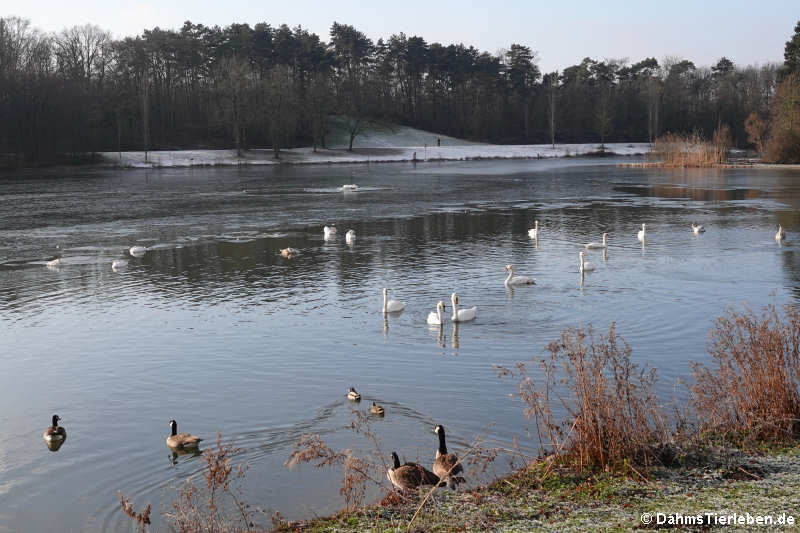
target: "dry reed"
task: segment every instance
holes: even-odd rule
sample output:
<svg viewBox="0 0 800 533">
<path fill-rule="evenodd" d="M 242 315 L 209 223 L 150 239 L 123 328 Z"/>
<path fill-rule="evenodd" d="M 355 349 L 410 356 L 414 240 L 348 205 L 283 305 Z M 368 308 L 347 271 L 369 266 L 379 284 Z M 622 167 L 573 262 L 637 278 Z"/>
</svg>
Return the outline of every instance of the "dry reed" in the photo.
<svg viewBox="0 0 800 533">
<path fill-rule="evenodd" d="M 541 377 L 534 378 L 525 363 L 519 363 L 515 372 L 499 366 L 499 374 L 519 377 L 519 396 L 525 406 L 525 416 L 535 421 L 540 448 L 544 454 L 562 454 L 566 460 L 578 469 L 628 469 L 634 464 L 649 464 L 657 459 L 655 449 L 668 438 L 665 420 L 653 390 L 656 379 L 655 370 L 641 370 L 630 360 L 631 349 L 617 336 L 613 322 L 607 336 L 594 336 L 592 329 L 569 329 L 563 332 L 559 341 L 547 345 L 549 356 L 537 363 L 542 372 Z M 564 415 L 554 413 L 554 406 L 560 407 Z"/>
<path fill-rule="evenodd" d="M 731 146 L 731 141 L 729 128 L 723 125 L 714 132 L 711 140 L 706 140 L 697 132 L 688 135 L 666 134 L 656 139 L 650 157 L 656 161 L 651 166 L 682 168 L 689 167 L 713 167 L 724 163 Z"/>
<path fill-rule="evenodd" d="M 717 319 L 715 327 L 712 331 L 709 349 L 713 362 L 710 368 L 698 363 L 691 363 L 696 384 L 692 388 L 692 399 L 701 426 L 705 431 L 723 435 L 735 434 L 751 442 L 785 442 L 800 437 L 800 312 L 792 306 L 786 306 L 782 316 L 774 304 L 765 308 L 759 317 L 748 309 L 740 313 L 732 310 Z"/>
<path fill-rule="evenodd" d="M 307 463 L 313 464 L 315 468 L 338 467 L 342 468 L 342 478 L 339 492 L 344 498 L 346 510 L 351 511 L 361 506 L 369 486 L 385 489 L 384 479 L 388 468 L 380 441 L 372 430 L 370 417 L 362 412 L 354 410 L 350 428 L 353 432 L 364 437 L 370 443 L 370 447 L 364 456 L 358 456 L 350 449 L 336 450 L 327 445 L 318 434 L 306 434 L 299 439 L 285 464 L 289 468 L 295 468 Z"/>
<path fill-rule="evenodd" d="M 221 433 L 217 435 L 216 447 L 202 452 L 205 465 L 201 473 L 205 483 L 197 486 L 190 477 L 179 491 L 178 499 L 172 503 L 172 511 L 165 514 L 172 528 L 179 533 L 228 533 L 248 531 L 265 531 L 263 527 L 256 525 L 255 520 L 257 514 L 263 514 L 263 511 L 256 511 L 242 498 L 239 483 L 244 479 L 247 469 L 246 465 L 233 466 L 232 460 L 241 450 L 231 445 L 222 445 Z"/>
<path fill-rule="evenodd" d="M 150 518 L 151 508 L 150 504 L 147 504 L 141 513 L 137 513 L 132 503 L 120 492 L 119 494 L 120 498 L 120 503 L 122 511 L 135 523 L 139 524 L 140 530 L 145 533 L 147 525 L 151 524 Z"/>
</svg>

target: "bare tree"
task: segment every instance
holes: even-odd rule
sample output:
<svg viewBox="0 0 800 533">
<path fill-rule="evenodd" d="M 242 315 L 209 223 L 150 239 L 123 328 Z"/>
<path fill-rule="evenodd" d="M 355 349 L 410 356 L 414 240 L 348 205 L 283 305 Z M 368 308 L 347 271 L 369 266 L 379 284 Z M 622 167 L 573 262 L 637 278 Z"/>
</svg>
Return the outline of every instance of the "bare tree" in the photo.
<svg viewBox="0 0 800 533">
<path fill-rule="evenodd" d="M 559 81 L 559 73 L 555 71 L 544 76 L 543 82 L 547 88 L 547 106 L 550 134 L 552 147 L 555 148 L 556 114 L 556 104 L 558 95 Z"/>
<path fill-rule="evenodd" d="M 596 131 L 600 137 L 601 143 L 601 150 L 605 149 L 604 141 L 611 131 L 613 123 L 610 105 L 611 99 L 610 90 L 605 90 L 600 93 L 595 111 L 595 125 Z"/>
<path fill-rule="evenodd" d="M 149 86 L 147 73 L 146 71 L 142 73 L 141 82 L 141 90 L 142 126 L 142 138 L 145 157 L 145 163 L 148 159 L 148 152 L 150 145 L 150 118 Z"/>
<path fill-rule="evenodd" d="M 272 145 L 275 159 L 279 159 L 281 145 L 288 146 L 288 140 L 293 136 L 296 127 L 298 114 L 297 100 L 293 85 L 292 74 L 289 69 L 281 65 L 276 65 L 265 76 L 263 87 L 265 117 L 269 127 Z"/>
<path fill-rule="evenodd" d="M 79 80 L 87 84 L 95 83 L 98 87 L 102 87 L 112 58 L 112 38 L 110 33 L 94 25 L 87 24 L 66 29 L 57 34 L 54 41 L 58 69 L 71 79 Z"/>
<path fill-rule="evenodd" d="M 309 121 L 311 125 L 313 142 L 313 150 L 316 151 L 318 145 L 325 149 L 326 145 L 325 137 L 328 129 L 328 117 L 333 107 L 332 91 L 330 86 L 329 77 L 321 73 L 315 73 L 312 78 L 310 90 L 308 94 L 308 104 L 307 111 L 309 114 Z"/>
<path fill-rule="evenodd" d="M 246 61 L 236 56 L 230 56 L 221 59 L 214 70 L 215 87 L 223 122 L 225 122 L 231 127 L 238 156 L 242 157 L 247 116 L 250 110 L 248 104 L 248 98 L 251 86 L 250 68 Z"/>
<path fill-rule="evenodd" d="M 659 122 L 659 107 L 662 91 L 662 87 L 659 79 L 655 77 L 649 77 L 646 82 L 647 107 L 648 117 L 648 138 L 651 145 L 658 134 Z"/>
</svg>

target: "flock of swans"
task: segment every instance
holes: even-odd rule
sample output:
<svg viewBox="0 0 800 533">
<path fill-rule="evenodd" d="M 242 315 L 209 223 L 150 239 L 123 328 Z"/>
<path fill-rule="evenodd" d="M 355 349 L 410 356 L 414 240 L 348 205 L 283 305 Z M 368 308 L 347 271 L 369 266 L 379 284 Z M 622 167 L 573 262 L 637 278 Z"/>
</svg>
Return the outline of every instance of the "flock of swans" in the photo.
<svg viewBox="0 0 800 533">
<path fill-rule="evenodd" d="M 455 323 L 466 322 L 476 319 L 478 308 L 474 306 L 470 308 L 459 308 L 459 301 L 458 296 L 454 291 L 450 298 L 453 311 L 449 321 Z M 531 285 L 536 285 L 535 278 L 515 274 L 513 265 L 507 264 L 503 269 L 508 274 L 503 283 L 508 287 Z M 384 315 L 403 311 L 405 304 L 399 300 L 389 299 L 389 289 L 384 287 L 382 311 Z M 445 309 L 445 301 L 438 301 L 434 311 L 429 312 L 426 323 L 433 326 L 441 326 L 446 322 Z M 600 242 L 591 242 L 584 245 L 585 250 L 604 250 L 608 248 L 608 232 L 603 232 Z M 594 265 L 585 259 L 585 251 L 581 250 L 579 254 L 579 270 L 582 277 L 585 272 L 589 272 L 595 269 Z M 336 238 L 338 231 L 334 225 L 325 225 L 323 229 L 323 239 L 327 242 Z M 534 227 L 528 230 L 529 237 L 537 242 L 541 233 L 538 220 L 534 220 Z M 643 223 L 636 236 L 638 241 L 646 244 L 647 234 L 647 223 Z M 299 251 L 295 248 L 287 247 L 280 251 L 281 257 L 292 258 L 298 255 Z M 785 231 L 780 224 L 774 238 L 778 243 L 782 243 L 786 238 Z M 704 226 L 693 222 L 690 227 L 695 236 L 706 231 Z M 346 232 L 346 243 L 351 246 L 355 243 L 356 233 L 351 229 Z"/>
</svg>

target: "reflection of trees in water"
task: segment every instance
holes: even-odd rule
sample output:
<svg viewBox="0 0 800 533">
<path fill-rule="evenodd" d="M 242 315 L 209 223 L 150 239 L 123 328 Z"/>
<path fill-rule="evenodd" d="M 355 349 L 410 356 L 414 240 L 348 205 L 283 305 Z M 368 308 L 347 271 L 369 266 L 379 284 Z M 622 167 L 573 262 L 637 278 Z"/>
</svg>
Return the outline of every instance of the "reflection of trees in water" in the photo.
<svg viewBox="0 0 800 533">
<path fill-rule="evenodd" d="M 714 188 L 672 185 L 665 184 L 663 185 L 637 186 L 617 186 L 614 190 L 645 197 L 656 197 L 668 199 L 689 199 L 695 201 L 724 201 L 749 200 L 761 198 L 764 194 L 762 190 L 747 188 Z"/>
</svg>

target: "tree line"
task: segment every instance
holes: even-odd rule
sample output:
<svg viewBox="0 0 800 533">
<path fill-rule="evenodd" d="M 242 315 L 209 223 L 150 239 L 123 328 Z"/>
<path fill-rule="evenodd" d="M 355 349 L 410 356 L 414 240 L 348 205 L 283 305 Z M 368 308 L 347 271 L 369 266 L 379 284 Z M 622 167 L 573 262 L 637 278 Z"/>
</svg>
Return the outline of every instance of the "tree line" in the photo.
<svg viewBox="0 0 800 533">
<path fill-rule="evenodd" d="M 237 24 L 221 27 L 186 22 L 179 30 L 149 29 L 134 37 L 114 39 L 109 32 L 89 24 L 51 33 L 39 32 L 26 18 L 0 17 L 0 155 L 22 162 L 47 161 L 64 154 L 77 158 L 100 151 L 235 147 L 240 151 L 255 147 L 272 147 L 279 158 L 281 148 L 304 145 L 324 148 L 333 122 L 348 133 L 350 149 L 359 133 L 373 120 L 391 121 L 465 139 L 502 143 L 651 141 L 663 132 L 709 134 L 726 124 L 737 146 L 759 145 L 758 131 L 767 140 L 777 94 L 791 101 L 798 88 L 780 88 L 798 69 L 797 48 L 784 65 L 738 66 L 724 57 L 708 69 L 681 57 L 647 58 L 637 62 L 587 59 L 557 72 L 541 73 L 536 51 L 517 43 L 494 55 L 463 44 L 444 45 L 401 33 L 375 42 L 351 25 L 333 23 L 327 41 L 301 27 Z M 797 129 L 791 119 L 788 131 Z"/>
</svg>

